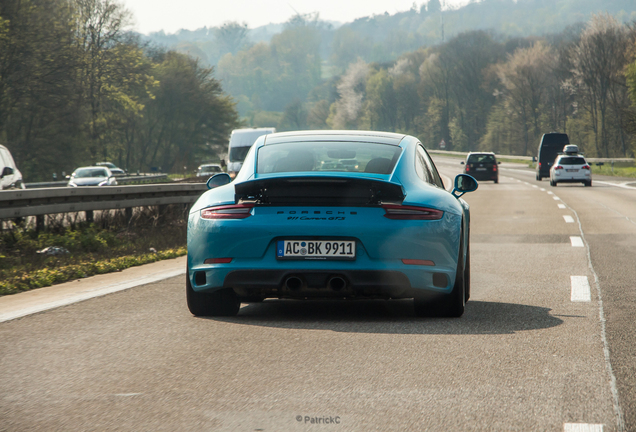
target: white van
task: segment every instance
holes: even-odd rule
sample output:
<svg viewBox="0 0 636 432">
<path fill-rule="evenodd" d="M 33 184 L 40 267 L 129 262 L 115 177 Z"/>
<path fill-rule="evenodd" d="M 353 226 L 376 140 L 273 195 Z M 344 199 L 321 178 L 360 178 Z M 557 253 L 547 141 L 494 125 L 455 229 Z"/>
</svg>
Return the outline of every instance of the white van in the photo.
<svg viewBox="0 0 636 432">
<path fill-rule="evenodd" d="M 24 186 L 22 175 L 18 169 L 10 152 L 5 146 L 0 145 L 0 190 L 11 189 L 25 189 L 25 184 Z"/>
<path fill-rule="evenodd" d="M 227 172 L 233 179 L 239 171 L 249 150 L 259 136 L 277 132 L 275 128 L 247 128 L 245 129 L 237 129 L 232 131 L 228 149 L 227 164 Z"/>
</svg>

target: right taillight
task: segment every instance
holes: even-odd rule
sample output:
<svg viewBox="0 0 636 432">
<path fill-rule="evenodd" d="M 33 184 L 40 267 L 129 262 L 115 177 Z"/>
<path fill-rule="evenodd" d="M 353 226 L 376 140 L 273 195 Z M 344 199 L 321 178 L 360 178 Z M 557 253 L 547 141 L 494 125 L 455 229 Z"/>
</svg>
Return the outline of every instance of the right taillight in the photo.
<svg viewBox="0 0 636 432">
<path fill-rule="evenodd" d="M 214 207 L 203 209 L 201 212 L 201 217 L 204 219 L 244 219 L 251 216 L 251 211 L 254 206 L 253 204 L 239 204 L 237 205 L 233 205 Z"/>
<path fill-rule="evenodd" d="M 589 165 L 585 165 L 580 169 L 590 170 L 590 166 Z"/>
<path fill-rule="evenodd" d="M 557 165 L 557 166 L 553 168 L 556 170 L 563 169 L 563 166 Z"/>
<path fill-rule="evenodd" d="M 444 212 L 440 210 L 422 207 L 394 205 L 383 205 L 382 207 L 386 211 L 384 217 L 395 220 L 440 220 L 442 217 Z"/>
</svg>

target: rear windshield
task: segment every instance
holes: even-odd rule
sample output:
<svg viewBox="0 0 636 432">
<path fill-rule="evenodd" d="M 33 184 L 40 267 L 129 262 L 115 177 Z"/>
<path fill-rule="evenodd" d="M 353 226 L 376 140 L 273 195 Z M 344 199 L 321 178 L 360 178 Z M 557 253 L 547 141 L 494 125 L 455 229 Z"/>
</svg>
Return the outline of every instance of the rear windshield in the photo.
<svg viewBox="0 0 636 432">
<path fill-rule="evenodd" d="M 302 143 L 287 143 L 262 146 L 258 152 L 257 173 L 297 172 L 312 171 L 341 172 L 354 172 L 384 174 L 391 174 L 401 152 L 401 147 L 392 145 L 369 143 L 345 142 L 304 142 Z"/>
<path fill-rule="evenodd" d="M 468 163 L 495 163 L 496 161 L 494 155 L 490 154 L 471 154 L 468 158 Z"/>
<path fill-rule="evenodd" d="M 563 157 L 559 159 L 559 164 L 568 165 L 582 165 L 586 164 L 586 162 L 584 158 L 580 157 Z"/>
<path fill-rule="evenodd" d="M 251 147 L 247 146 L 248 147 L 234 147 L 230 149 L 229 158 L 230 162 L 243 162 L 245 158 Z"/>
<path fill-rule="evenodd" d="M 545 134 L 542 138 L 541 144 L 550 146 L 555 145 L 564 145 L 569 144 L 569 139 L 567 134 L 559 133 L 551 133 L 549 134 Z"/>
</svg>

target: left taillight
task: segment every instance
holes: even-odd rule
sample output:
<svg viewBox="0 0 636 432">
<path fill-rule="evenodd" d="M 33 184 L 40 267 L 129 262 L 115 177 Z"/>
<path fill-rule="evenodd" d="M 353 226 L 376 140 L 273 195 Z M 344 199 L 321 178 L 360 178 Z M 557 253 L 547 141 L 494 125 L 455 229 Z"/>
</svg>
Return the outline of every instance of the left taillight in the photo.
<svg viewBox="0 0 636 432">
<path fill-rule="evenodd" d="M 440 210 L 423 207 L 394 205 L 383 205 L 382 208 L 386 211 L 384 217 L 395 220 L 440 220 L 442 217 L 444 212 Z"/>
<path fill-rule="evenodd" d="M 589 170 L 590 170 L 590 166 L 589 165 L 585 165 L 580 169 Z"/>
<path fill-rule="evenodd" d="M 254 205 L 250 204 L 240 204 L 236 205 L 232 205 L 215 207 L 208 208 L 201 210 L 201 218 L 208 219 L 244 219 L 251 216 L 251 211 Z"/>
</svg>

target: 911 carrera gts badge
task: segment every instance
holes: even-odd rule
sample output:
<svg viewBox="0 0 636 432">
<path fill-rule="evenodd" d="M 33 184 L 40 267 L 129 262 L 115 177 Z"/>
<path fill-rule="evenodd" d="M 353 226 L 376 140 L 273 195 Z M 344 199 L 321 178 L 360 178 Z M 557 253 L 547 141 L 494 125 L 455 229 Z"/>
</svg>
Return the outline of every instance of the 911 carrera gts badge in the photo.
<svg viewBox="0 0 636 432">
<path fill-rule="evenodd" d="M 311 211 L 307 210 L 297 210 L 283 211 L 281 210 L 276 213 L 280 215 L 288 215 L 287 220 L 312 221 L 343 221 L 346 219 L 346 215 L 357 215 L 357 211 L 326 210 L 315 210 Z"/>
<path fill-rule="evenodd" d="M 350 212 L 335 210 L 337 211 L 329 210 L 325 211 L 317 210 L 312 211 L 304 210 L 295 210 L 285 211 L 279 210 L 281 211 L 277 211 L 277 214 L 302 215 L 312 214 L 317 215 L 323 214 L 330 215 L 338 215 L 340 216 L 348 214 L 353 215 L 357 215 L 357 211 L 350 211 Z"/>
</svg>

